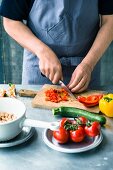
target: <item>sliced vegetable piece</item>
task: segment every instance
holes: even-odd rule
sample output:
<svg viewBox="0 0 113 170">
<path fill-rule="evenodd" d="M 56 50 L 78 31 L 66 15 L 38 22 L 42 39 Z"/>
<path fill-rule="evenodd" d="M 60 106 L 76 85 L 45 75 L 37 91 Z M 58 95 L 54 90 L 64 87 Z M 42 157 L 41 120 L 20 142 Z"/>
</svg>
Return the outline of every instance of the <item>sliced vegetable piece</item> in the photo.
<svg viewBox="0 0 113 170">
<path fill-rule="evenodd" d="M 45 91 L 45 97 L 46 95 L 45 99 L 46 101 L 50 101 L 53 102 L 58 103 L 62 101 L 68 101 L 68 96 L 69 96 L 68 92 L 64 89 L 63 88 L 61 89 L 55 89 L 51 88 L 51 89 Z"/>
<path fill-rule="evenodd" d="M 79 102 L 83 103 L 86 107 L 90 107 L 95 106 L 99 104 L 99 100 L 104 96 L 101 94 L 97 95 L 91 95 L 87 97 L 82 96 L 78 96 L 77 98 Z"/>
</svg>

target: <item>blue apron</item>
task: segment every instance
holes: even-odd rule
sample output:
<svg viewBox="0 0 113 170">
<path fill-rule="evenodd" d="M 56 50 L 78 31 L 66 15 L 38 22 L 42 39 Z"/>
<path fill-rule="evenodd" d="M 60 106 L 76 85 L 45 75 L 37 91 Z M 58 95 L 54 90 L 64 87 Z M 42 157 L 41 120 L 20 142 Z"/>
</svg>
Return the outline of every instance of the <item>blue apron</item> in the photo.
<svg viewBox="0 0 113 170">
<path fill-rule="evenodd" d="M 27 21 L 27 25 L 36 36 L 38 38 L 51 48 L 55 53 L 61 62 L 62 65 L 64 81 L 66 84 L 69 83 L 71 76 L 76 67 L 82 60 L 84 58 L 91 47 L 94 41 L 99 29 L 99 23 L 98 4 L 98 0 L 43 0 L 45 1 L 39 0 L 35 0 L 31 10 Z M 23 65 L 22 84 L 40 84 L 51 83 L 47 78 L 42 76 L 39 69 L 39 62 L 38 57 L 33 54 L 29 51 L 25 49 L 24 52 Z M 98 63 L 94 70 L 92 74 L 92 78 L 91 83 L 93 85 L 98 85 L 100 81 L 99 72 L 100 74 L 100 63 Z"/>
</svg>

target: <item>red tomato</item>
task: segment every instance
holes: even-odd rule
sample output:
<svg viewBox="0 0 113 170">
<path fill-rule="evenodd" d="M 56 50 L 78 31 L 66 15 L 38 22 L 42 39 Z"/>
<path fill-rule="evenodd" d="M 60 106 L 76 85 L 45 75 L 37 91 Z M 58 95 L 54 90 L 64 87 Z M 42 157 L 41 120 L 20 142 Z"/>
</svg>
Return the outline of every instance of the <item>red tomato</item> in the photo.
<svg viewBox="0 0 113 170">
<path fill-rule="evenodd" d="M 85 127 L 87 122 L 88 122 L 88 119 L 82 116 L 78 118 L 78 124 L 83 127 Z"/>
<path fill-rule="evenodd" d="M 79 126 L 77 130 L 72 131 L 71 129 L 70 132 L 70 139 L 74 142 L 79 142 L 83 141 L 84 137 L 85 137 L 85 133 L 83 128 L 80 126 Z"/>
<path fill-rule="evenodd" d="M 86 124 L 88 121 L 88 119 L 82 116 L 78 118 L 80 119 L 78 120 L 80 120 L 82 125 L 86 125 Z"/>
<path fill-rule="evenodd" d="M 45 97 L 46 95 L 45 100 L 48 101 L 49 101 L 57 103 L 63 101 L 68 101 L 68 95 L 69 97 L 68 92 L 64 89 L 51 89 L 53 88 L 50 89 L 45 91 Z"/>
<path fill-rule="evenodd" d="M 91 136 L 89 137 L 94 137 L 98 135 L 99 135 L 101 126 L 100 126 L 99 122 L 96 122 L 96 121 L 92 123 L 91 126 L 85 126 L 85 131 L 86 135 Z"/>
<path fill-rule="evenodd" d="M 72 125 L 76 125 L 77 123 L 77 121 L 75 120 L 70 120 Z"/>
<path fill-rule="evenodd" d="M 69 138 L 69 132 L 65 129 L 62 127 L 61 126 L 58 130 L 54 131 L 53 132 L 53 136 L 57 141 L 58 143 L 63 144 L 67 142 L 68 142 Z"/>
<path fill-rule="evenodd" d="M 62 118 L 60 122 L 60 127 L 64 127 L 64 126 L 66 122 L 66 121 L 70 121 L 66 118 Z"/>
</svg>

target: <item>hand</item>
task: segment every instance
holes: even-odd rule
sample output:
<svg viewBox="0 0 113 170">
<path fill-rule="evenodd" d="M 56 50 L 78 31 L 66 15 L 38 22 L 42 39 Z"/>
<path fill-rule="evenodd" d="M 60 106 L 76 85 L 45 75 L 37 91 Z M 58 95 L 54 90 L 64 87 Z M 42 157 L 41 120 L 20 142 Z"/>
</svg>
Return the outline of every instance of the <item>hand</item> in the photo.
<svg viewBox="0 0 113 170">
<path fill-rule="evenodd" d="M 81 92 L 87 89 L 88 86 L 91 78 L 91 73 L 92 71 L 89 65 L 85 63 L 80 63 L 76 68 L 73 73 L 70 81 L 68 85 L 68 88 L 73 92 Z"/>
<path fill-rule="evenodd" d="M 39 55 L 38 53 L 39 61 L 39 66 L 41 73 L 42 73 L 48 78 L 52 81 L 53 84 L 56 84 L 61 78 L 62 80 L 63 75 L 62 77 L 62 69 L 61 64 L 54 52 L 48 47 L 46 45 L 43 49 Z"/>
</svg>

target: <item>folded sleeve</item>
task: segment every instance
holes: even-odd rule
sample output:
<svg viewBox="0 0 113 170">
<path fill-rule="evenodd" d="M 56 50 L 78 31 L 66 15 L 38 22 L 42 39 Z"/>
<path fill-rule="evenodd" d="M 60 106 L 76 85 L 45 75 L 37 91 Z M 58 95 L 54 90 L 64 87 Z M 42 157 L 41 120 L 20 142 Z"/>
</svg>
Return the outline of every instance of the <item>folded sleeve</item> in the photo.
<svg viewBox="0 0 113 170">
<path fill-rule="evenodd" d="M 99 0 L 99 13 L 102 15 L 112 15 L 113 13 L 113 0 Z"/>
<path fill-rule="evenodd" d="M 30 0 L 2 0 L 2 2 L 0 8 L 0 15 L 7 18 L 14 20 L 20 21 L 23 20 L 27 20 L 29 12 L 29 10 Z"/>
</svg>

